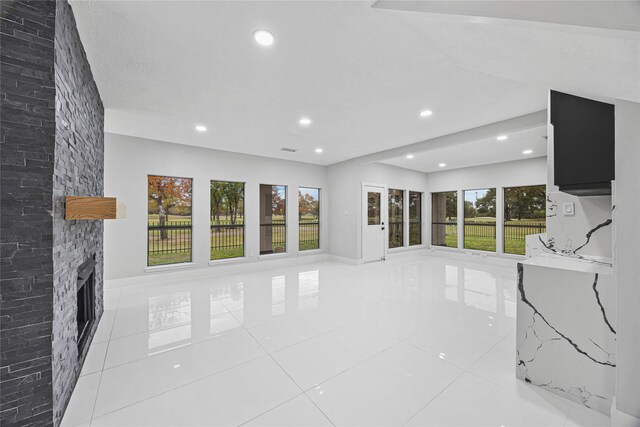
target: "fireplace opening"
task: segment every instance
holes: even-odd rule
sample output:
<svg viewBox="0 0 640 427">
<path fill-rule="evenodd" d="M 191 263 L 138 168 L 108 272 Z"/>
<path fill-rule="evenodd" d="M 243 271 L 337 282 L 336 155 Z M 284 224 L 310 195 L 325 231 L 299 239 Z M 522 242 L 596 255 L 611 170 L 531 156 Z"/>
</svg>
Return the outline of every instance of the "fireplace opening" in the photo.
<svg viewBox="0 0 640 427">
<path fill-rule="evenodd" d="M 77 337 L 78 355 L 81 357 L 88 338 L 89 333 L 95 319 L 95 269 L 96 263 L 94 254 L 93 258 L 84 263 L 78 270 L 77 281 L 77 327 L 78 333 Z"/>
</svg>

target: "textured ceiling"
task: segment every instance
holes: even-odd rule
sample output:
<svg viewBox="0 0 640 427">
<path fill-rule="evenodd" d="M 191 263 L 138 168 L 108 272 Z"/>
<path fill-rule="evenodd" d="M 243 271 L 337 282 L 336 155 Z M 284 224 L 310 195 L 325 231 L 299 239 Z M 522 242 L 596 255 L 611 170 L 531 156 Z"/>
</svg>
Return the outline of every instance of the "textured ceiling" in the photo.
<svg viewBox="0 0 640 427">
<path fill-rule="evenodd" d="M 397 157 L 381 161 L 383 163 L 424 172 L 433 172 L 517 160 L 539 157 L 545 157 L 547 154 L 546 125 L 507 134 L 509 139 L 502 141 L 497 141 L 496 136 L 473 141 L 463 144 L 416 153 L 412 159 L 408 159 L 404 156 Z M 526 150 L 532 150 L 531 154 L 522 154 Z M 440 168 L 439 163 L 445 163 L 446 167 Z"/>
<path fill-rule="evenodd" d="M 470 22 L 450 19 L 446 16 L 373 9 L 370 2 L 300 2 L 71 1 L 81 36 L 106 108 L 106 131 L 199 146 L 321 164 L 329 164 L 544 109 L 549 88 L 637 100 L 638 44 L 634 40 L 563 32 L 561 26 L 535 29 L 514 24 Z M 258 28 L 268 28 L 276 35 L 276 43 L 267 49 L 257 45 L 250 35 Z M 302 129 L 297 122 L 302 115 L 312 118 L 312 125 Z M 200 134 L 193 130 L 195 124 L 206 124 L 208 132 Z M 433 109 L 433 117 L 419 118 L 419 110 Z M 297 153 L 281 152 L 282 147 L 297 148 Z M 325 150 L 320 156 L 313 151 L 318 146 Z"/>
</svg>

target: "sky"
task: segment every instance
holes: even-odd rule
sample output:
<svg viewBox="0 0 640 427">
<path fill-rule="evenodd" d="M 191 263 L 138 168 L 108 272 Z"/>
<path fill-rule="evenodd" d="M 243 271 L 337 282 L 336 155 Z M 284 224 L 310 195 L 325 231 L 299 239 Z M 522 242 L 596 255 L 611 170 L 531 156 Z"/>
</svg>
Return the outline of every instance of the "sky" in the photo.
<svg viewBox="0 0 640 427">
<path fill-rule="evenodd" d="M 465 190 L 464 193 L 464 197 L 465 201 L 469 201 L 475 204 L 475 201 L 480 198 L 487 194 L 487 192 L 490 190 L 486 189 L 480 189 L 476 190 Z"/>
<path fill-rule="evenodd" d="M 316 201 L 318 198 L 318 194 L 319 190 L 314 188 L 299 188 L 299 190 L 303 195 L 303 196 L 307 194 L 311 195 Z"/>
</svg>

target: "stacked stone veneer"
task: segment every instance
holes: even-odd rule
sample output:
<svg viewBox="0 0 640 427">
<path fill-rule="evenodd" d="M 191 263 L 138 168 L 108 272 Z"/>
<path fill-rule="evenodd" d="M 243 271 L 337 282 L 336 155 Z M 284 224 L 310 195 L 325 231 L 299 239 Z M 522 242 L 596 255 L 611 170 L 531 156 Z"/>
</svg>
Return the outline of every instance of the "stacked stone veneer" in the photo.
<svg viewBox="0 0 640 427">
<path fill-rule="evenodd" d="M 55 47 L 56 126 L 53 189 L 53 269 L 54 273 L 53 316 L 53 401 L 54 421 L 56 426 L 61 419 L 80 372 L 81 366 L 77 348 L 76 301 L 77 272 L 79 267 L 95 254 L 97 263 L 95 280 L 96 310 L 97 319 L 102 314 L 103 254 L 103 221 L 64 221 L 65 195 L 103 196 L 104 163 L 103 106 L 77 30 L 73 13 L 67 1 L 58 1 L 56 10 Z M 98 322 L 94 322 L 90 337 L 94 334 Z M 84 353 L 80 359 L 84 361 Z"/>
<path fill-rule="evenodd" d="M 1 195 L 0 244 L 0 426 L 55 425 L 59 424 L 80 371 L 85 355 L 78 355 L 76 343 L 76 275 L 78 266 L 95 253 L 97 262 L 97 316 L 102 313 L 102 223 L 98 221 L 64 221 L 64 195 L 102 195 L 103 184 L 103 108 L 75 26 L 72 10 L 66 2 L 53 0 L 21 1 L 2 0 L 0 20 L 1 43 L 0 48 L 0 191 Z"/>
<path fill-rule="evenodd" d="M 0 180 L 1 200 L 0 232 L 1 254 L 0 277 L 0 425 L 50 424 L 53 418 L 51 333 L 53 320 L 53 233 L 52 202 L 55 138 L 54 44 L 55 2 L 12 2 L 2 0 L 0 4 Z"/>
</svg>

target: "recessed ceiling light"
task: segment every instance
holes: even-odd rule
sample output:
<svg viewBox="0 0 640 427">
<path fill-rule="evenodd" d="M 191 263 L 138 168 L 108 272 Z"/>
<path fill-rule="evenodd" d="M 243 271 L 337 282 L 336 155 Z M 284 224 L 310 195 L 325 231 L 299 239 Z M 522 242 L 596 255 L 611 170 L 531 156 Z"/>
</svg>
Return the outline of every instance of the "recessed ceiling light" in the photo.
<svg viewBox="0 0 640 427">
<path fill-rule="evenodd" d="M 533 152 L 533 150 L 529 149 L 527 149 L 522 152 L 525 155 L 532 154 Z"/>
<path fill-rule="evenodd" d="M 441 168 L 446 167 L 446 163 L 439 163 L 438 166 L 439 167 Z"/>
<path fill-rule="evenodd" d="M 501 135 L 496 138 L 499 141 L 503 141 L 508 139 L 508 136 L 506 135 Z"/>
<path fill-rule="evenodd" d="M 406 158 L 409 159 L 413 159 L 414 157 L 414 155 L 410 154 L 406 155 Z"/>
<path fill-rule="evenodd" d="M 254 32 L 253 35 L 254 40 L 259 44 L 263 46 L 269 46 L 273 44 L 275 39 L 274 35 L 270 32 L 267 30 L 261 29 Z"/>
<path fill-rule="evenodd" d="M 323 149 L 321 148 L 316 148 L 315 151 L 317 153 L 322 153 L 323 151 Z"/>
<path fill-rule="evenodd" d="M 307 117 L 304 117 L 299 120 L 299 124 L 302 126 L 309 126 L 312 122 L 312 120 L 311 119 Z"/>
<path fill-rule="evenodd" d="M 420 117 L 428 117 L 432 115 L 433 113 L 433 111 L 431 110 L 424 110 L 420 112 Z"/>
<path fill-rule="evenodd" d="M 201 132 L 206 132 L 207 130 L 206 126 L 202 125 L 196 125 L 195 128 L 196 131 Z"/>
</svg>

